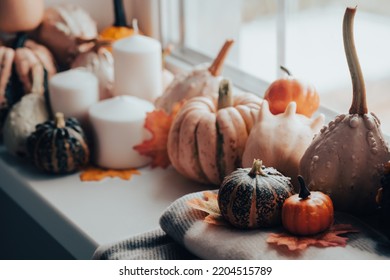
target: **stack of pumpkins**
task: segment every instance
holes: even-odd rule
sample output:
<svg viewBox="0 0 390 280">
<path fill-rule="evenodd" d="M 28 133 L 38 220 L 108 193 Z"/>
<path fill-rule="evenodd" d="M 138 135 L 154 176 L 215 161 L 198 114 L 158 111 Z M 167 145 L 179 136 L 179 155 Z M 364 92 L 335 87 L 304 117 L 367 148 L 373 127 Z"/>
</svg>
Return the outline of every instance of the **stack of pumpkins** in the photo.
<svg viewBox="0 0 390 280">
<path fill-rule="evenodd" d="M 96 23 L 86 11 L 76 5 L 62 4 L 45 9 L 43 0 L 33 1 L 24 0 L 16 1 L 5 0 L 0 2 L 0 31 L 10 35 L 8 40 L 0 45 L 0 131 L 7 151 L 14 155 L 25 158 L 29 156 L 38 168 L 51 173 L 69 173 L 79 170 L 89 162 L 90 156 L 89 140 L 77 120 L 73 118 L 65 120 L 63 114 L 52 112 L 48 91 L 48 81 L 56 72 L 78 67 L 83 67 L 95 74 L 99 81 L 99 90 L 101 99 L 112 97 L 113 84 L 113 60 L 110 45 L 113 41 L 132 35 L 135 31 L 127 25 L 123 4 L 123 0 L 113 0 L 115 19 L 114 24 L 98 32 Z M 163 68 L 166 86 L 173 79 L 171 74 Z"/>
<path fill-rule="evenodd" d="M 353 102 L 348 114 L 341 114 L 323 128 L 324 116 L 320 114 L 312 118 L 313 113 L 319 108 L 319 97 L 315 89 L 293 78 L 287 70 L 288 77 L 274 82 L 266 91 L 264 101 L 249 93 L 232 93 L 231 84 L 225 80 L 219 81 L 219 89 L 205 89 L 203 85 L 210 85 L 212 77 L 210 69 L 195 70 L 180 80 L 175 81 L 155 105 L 169 111 L 178 99 L 188 99 L 173 122 L 168 137 L 168 154 L 174 168 L 183 175 L 198 182 L 219 185 L 219 205 L 223 216 L 235 226 L 242 228 L 253 228 L 280 224 L 282 220 L 286 228 L 294 234 L 314 234 L 329 228 L 333 221 L 333 203 L 336 210 L 355 214 L 372 213 L 376 207 L 375 199 L 384 165 L 390 158 L 390 152 L 381 132 L 379 119 L 367 110 L 364 84 L 353 40 L 353 20 L 356 9 L 347 8 L 343 24 L 345 51 L 353 83 Z M 308 192 L 303 177 L 311 188 L 319 192 Z M 312 229 L 303 229 L 303 224 L 309 224 Z M 263 162 L 253 162 L 254 158 L 260 158 Z M 296 191 L 299 195 L 291 196 Z M 296 206 L 301 210 L 293 210 Z M 303 213 L 317 213 L 312 215 Z"/>
</svg>

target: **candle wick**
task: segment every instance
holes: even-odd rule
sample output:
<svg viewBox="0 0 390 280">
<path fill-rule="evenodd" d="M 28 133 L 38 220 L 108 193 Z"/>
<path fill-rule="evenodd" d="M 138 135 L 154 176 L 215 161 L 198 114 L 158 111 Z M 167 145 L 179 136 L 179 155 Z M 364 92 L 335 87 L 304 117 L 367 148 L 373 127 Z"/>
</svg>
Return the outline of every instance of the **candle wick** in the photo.
<svg viewBox="0 0 390 280">
<path fill-rule="evenodd" d="M 135 17 L 132 21 L 132 27 L 134 31 L 135 36 L 136 35 L 139 35 L 138 21 Z"/>
</svg>

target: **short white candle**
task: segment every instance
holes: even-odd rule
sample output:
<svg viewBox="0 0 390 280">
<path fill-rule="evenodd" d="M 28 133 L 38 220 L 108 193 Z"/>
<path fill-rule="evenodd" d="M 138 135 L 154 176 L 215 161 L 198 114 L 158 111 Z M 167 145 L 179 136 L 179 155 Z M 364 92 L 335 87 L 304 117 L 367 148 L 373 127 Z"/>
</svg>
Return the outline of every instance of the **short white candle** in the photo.
<svg viewBox="0 0 390 280">
<path fill-rule="evenodd" d="M 71 117 L 75 117 L 84 125 L 86 125 L 88 118 L 88 108 L 99 100 L 99 83 L 96 76 L 83 68 L 76 68 L 67 71 L 61 72 L 53 76 L 49 81 L 50 102 L 53 112 L 62 112 L 66 118 Z"/>
<path fill-rule="evenodd" d="M 102 167 L 116 169 L 137 168 L 145 165 L 150 162 L 150 158 L 141 155 L 132 148 L 136 145 L 140 144 L 146 139 L 152 136 L 144 127 L 144 122 L 146 117 L 146 113 L 154 110 L 154 105 L 148 101 L 132 96 L 119 96 L 113 98 L 101 101 L 91 106 L 89 110 L 89 117 L 91 122 L 93 133 L 95 150 L 94 151 L 94 160 L 96 164 Z"/>
<path fill-rule="evenodd" d="M 114 95 L 130 95 L 145 99 L 154 102 L 155 99 L 162 94 L 162 52 L 160 42 L 152 38 L 137 34 L 117 41 L 113 45 L 114 69 Z"/>
</svg>

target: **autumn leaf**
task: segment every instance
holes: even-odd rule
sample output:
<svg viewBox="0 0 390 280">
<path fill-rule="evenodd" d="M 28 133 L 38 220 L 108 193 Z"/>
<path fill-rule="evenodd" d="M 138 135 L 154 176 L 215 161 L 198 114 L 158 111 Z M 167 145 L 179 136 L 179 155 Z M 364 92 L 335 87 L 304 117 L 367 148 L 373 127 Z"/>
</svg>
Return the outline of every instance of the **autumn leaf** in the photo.
<svg viewBox="0 0 390 280">
<path fill-rule="evenodd" d="M 118 170 L 101 168 L 93 166 L 89 166 L 80 173 L 80 180 L 83 181 L 99 181 L 104 179 L 105 178 L 109 177 L 113 178 L 116 177 L 120 178 L 124 180 L 129 180 L 131 179 L 133 175 L 140 175 L 141 173 L 136 169 L 128 169 Z"/>
<path fill-rule="evenodd" d="M 340 236 L 341 235 L 349 233 L 354 233 L 358 231 L 348 224 L 335 224 L 330 229 L 325 232 L 316 235 L 310 236 L 296 236 L 289 233 L 271 233 L 267 239 L 267 243 L 274 244 L 280 246 L 286 246 L 290 251 L 303 250 L 310 246 L 325 247 L 329 247 L 340 246 L 345 247 L 348 239 L 349 238 Z"/>
<path fill-rule="evenodd" d="M 219 225 L 227 225 L 227 223 L 222 216 L 218 205 L 218 197 L 217 193 L 212 192 L 208 191 L 205 191 L 202 198 L 195 198 L 188 201 L 187 202 L 188 205 L 193 208 L 199 210 L 208 214 L 204 219 L 205 222 L 210 224 Z"/>
<path fill-rule="evenodd" d="M 147 114 L 145 121 L 144 127 L 152 133 L 152 138 L 144 141 L 144 142 L 133 147 L 136 151 L 142 155 L 147 156 L 152 158 L 151 165 L 152 168 L 159 167 L 165 168 L 169 166 L 170 162 L 167 150 L 168 134 L 173 121 L 181 107 L 183 106 L 184 102 L 177 103 L 174 106 L 171 114 L 166 113 L 163 109 L 155 110 Z"/>
</svg>

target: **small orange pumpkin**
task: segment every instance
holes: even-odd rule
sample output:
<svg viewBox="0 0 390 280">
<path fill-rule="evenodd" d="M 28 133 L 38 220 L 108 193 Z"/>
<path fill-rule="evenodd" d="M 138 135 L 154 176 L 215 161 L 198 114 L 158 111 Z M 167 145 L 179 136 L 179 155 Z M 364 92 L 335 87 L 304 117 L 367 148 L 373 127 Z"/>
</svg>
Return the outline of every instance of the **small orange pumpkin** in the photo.
<svg viewBox="0 0 390 280">
<path fill-rule="evenodd" d="M 334 218 L 334 210 L 332 201 L 329 196 L 321 192 L 310 192 L 307 187 L 302 176 L 298 176 L 298 180 L 300 184 L 300 189 L 299 193 L 291 196 L 285 200 L 282 210 L 282 221 L 284 228 L 293 234 L 300 235 L 313 235 L 326 230 L 333 224 Z"/>
<path fill-rule="evenodd" d="M 274 114 L 279 114 L 284 112 L 290 102 L 294 101 L 297 105 L 297 113 L 305 115 L 310 118 L 317 109 L 318 109 L 320 101 L 319 95 L 314 87 L 306 84 L 292 77 L 291 73 L 284 67 L 281 65 L 281 69 L 287 73 L 288 77 L 279 79 L 273 82 L 268 88 L 265 93 L 264 99 L 269 102 L 270 111 Z"/>
</svg>

